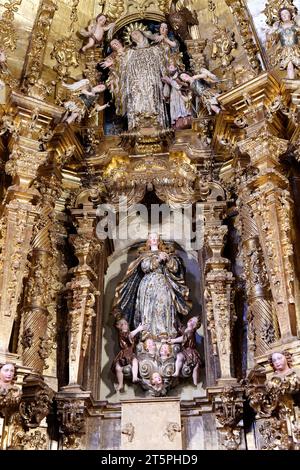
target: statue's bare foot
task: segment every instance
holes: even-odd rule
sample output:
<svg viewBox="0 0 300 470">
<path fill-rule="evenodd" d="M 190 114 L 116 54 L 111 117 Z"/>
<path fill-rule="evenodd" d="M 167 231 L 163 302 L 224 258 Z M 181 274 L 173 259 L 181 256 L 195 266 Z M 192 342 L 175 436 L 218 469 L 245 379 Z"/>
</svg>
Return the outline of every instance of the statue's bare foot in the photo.
<svg viewBox="0 0 300 470">
<path fill-rule="evenodd" d="M 114 384 L 115 391 L 118 392 L 123 392 L 124 390 L 124 386 L 119 384 Z"/>
</svg>

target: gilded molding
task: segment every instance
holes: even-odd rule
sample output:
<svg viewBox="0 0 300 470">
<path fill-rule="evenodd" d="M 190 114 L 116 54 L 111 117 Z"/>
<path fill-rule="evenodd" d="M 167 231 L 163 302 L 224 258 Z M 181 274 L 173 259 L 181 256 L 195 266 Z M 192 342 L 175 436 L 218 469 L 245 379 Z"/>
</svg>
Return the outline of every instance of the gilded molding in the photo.
<svg viewBox="0 0 300 470">
<path fill-rule="evenodd" d="M 206 261 L 205 268 L 205 292 L 204 297 L 206 302 L 207 314 L 207 327 L 211 334 L 211 338 L 214 354 L 218 356 L 220 367 L 221 375 L 218 380 L 218 383 L 230 381 L 235 383 L 235 379 L 232 377 L 230 363 L 231 349 L 231 339 L 232 327 L 236 317 L 235 316 L 232 300 L 234 275 L 229 270 L 229 260 L 223 257 L 222 253 L 224 246 L 224 240 L 228 230 L 227 226 L 221 224 L 220 214 L 217 209 L 216 214 L 208 211 L 206 215 L 205 246 L 212 254 Z"/>
<path fill-rule="evenodd" d="M 259 49 L 255 42 L 254 43 L 253 34 L 249 22 L 249 18 L 242 0 L 226 0 L 226 3 L 230 8 L 235 19 L 242 41 L 242 45 L 245 50 L 250 65 L 253 71 L 257 74 L 261 71 L 261 65 L 258 57 Z"/>
<path fill-rule="evenodd" d="M 12 51 L 16 49 L 17 45 L 17 31 L 14 24 L 14 15 L 17 11 L 23 0 L 7 0 L 10 2 L 3 5 L 4 11 L 0 20 L 0 41 L 1 47 L 5 49 L 9 49 Z"/>
<path fill-rule="evenodd" d="M 57 0 L 42 0 L 40 5 L 32 32 L 28 50 L 27 49 L 26 60 L 24 67 L 24 78 L 23 80 L 25 89 L 34 86 L 41 76 L 43 68 L 45 55 L 47 44 L 49 38 L 50 30 L 54 15 L 57 9 Z"/>
</svg>

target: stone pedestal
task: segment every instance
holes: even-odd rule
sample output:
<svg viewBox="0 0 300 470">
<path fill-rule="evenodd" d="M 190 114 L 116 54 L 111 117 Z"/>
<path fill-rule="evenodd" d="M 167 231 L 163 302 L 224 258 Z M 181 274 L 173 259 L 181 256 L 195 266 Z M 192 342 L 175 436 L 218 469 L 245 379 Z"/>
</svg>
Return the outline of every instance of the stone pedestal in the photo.
<svg viewBox="0 0 300 470">
<path fill-rule="evenodd" d="M 158 399 L 152 399 L 140 400 L 138 401 L 130 400 L 122 402 L 121 433 L 121 450 L 182 450 L 182 445 L 181 418 L 180 413 L 180 403 L 179 399 L 168 398 Z"/>
</svg>

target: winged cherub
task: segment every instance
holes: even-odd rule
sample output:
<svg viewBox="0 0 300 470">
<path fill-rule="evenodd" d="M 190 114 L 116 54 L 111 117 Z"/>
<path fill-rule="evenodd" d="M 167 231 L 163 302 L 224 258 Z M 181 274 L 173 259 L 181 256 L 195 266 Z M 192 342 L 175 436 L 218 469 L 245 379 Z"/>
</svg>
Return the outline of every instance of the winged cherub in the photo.
<svg viewBox="0 0 300 470">
<path fill-rule="evenodd" d="M 96 112 L 100 112 L 110 105 L 107 103 L 100 106 L 97 102 L 100 95 L 106 88 L 105 84 L 101 83 L 93 87 L 88 79 L 83 79 L 72 84 L 63 83 L 63 86 L 68 89 L 71 95 L 70 99 L 64 103 L 66 111 L 62 121 L 71 124 L 76 121 L 80 122 L 88 111 L 90 117 Z"/>
<path fill-rule="evenodd" d="M 111 23 L 107 24 L 107 17 L 103 14 L 99 14 L 95 19 L 91 20 L 87 28 L 83 30 L 80 30 L 79 34 L 84 37 L 88 37 L 89 39 L 87 44 L 81 48 L 81 52 L 86 52 L 86 50 L 93 47 L 97 44 L 101 44 L 103 40 L 105 31 L 109 31 L 108 32 L 109 39 L 111 39 L 115 23 Z"/>
</svg>

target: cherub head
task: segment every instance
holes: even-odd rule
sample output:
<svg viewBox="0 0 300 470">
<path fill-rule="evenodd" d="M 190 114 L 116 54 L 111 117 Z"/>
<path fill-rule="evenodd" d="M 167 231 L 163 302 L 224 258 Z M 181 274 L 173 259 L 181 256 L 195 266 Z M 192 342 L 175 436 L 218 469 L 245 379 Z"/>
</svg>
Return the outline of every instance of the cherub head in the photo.
<svg viewBox="0 0 300 470">
<path fill-rule="evenodd" d="M 161 35 L 166 36 L 168 35 L 168 27 L 167 23 L 164 22 L 160 24 L 160 28 L 159 31 Z"/>
<path fill-rule="evenodd" d="M 292 363 L 292 356 L 288 351 L 285 351 L 281 352 L 276 352 L 272 353 L 269 357 L 269 361 L 275 373 L 281 374 L 285 374 L 291 369 Z"/>
<path fill-rule="evenodd" d="M 150 379 L 150 382 L 153 387 L 158 390 L 162 389 L 163 385 L 163 380 L 161 375 L 157 372 L 153 372 Z"/>
<path fill-rule="evenodd" d="M 15 365 L 12 363 L 7 363 L 5 364 L 0 364 L 0 384 L 5 387 L 6 386 L 11 385 L 15 378 Z"/>
<path fill-rule="evenodd" d="M 97 14 L 96 20 L 97 24 L 102 25 L 100 26 L 104 26 L 106 22 L 107 19 L 105 15 L 103 14 L 99 14 L 98 16 Z"/>
<path fill-rule="evenodd" d="M 159 241 L 159 237 L 157 233 L 150 233 L 148 237 L 149 246 L 151 247 L 152 246 L 158 246 Z"/>
<path fill-rule="evenodd" d="M 126 319 L 124 318 L 120 318 L 122 319 L 117 320 L 115 325 L 118 330 L 122 332 L 128 332 L 129 330 L 129 325 Z"/>
<path fill-rule="evenodd" d="M 160 357 L 163 358 L 167 358 L 171 356 L 172 354 L 172 349 L 171 345 L 167 343 L 163 343 L 160 348 L 159 353 Z"/>
<path fill-rule="evenodd" d="M 288 22 L 292 20 L 293 15 L 291 10 L 286 7 L 281 7 L 283 8 L 279 9 L 278 15 L 280 20 L 283 22 Z"/>
<path fill-rule="evenodd" d="M 195 330 L 199 328 L 201 324 L 200 319 L 198 316 L 194 316 L 190 318 L 187 323 L 187 329 L 191 330 Z"/>
<path fill-rule="evenodd" d="M 147 338 L 144 342 L 144 347 L 145 351 L 146 351 L 150 354 L 155 354 L 156 352 L 156 345 L 153 339 L 151 338 Z"/>
<path fill-rule="evenodd" d="M 118 52 L 124 49 L 123 45 L 122 44 L 119 40 L 115 38 L 116 39 L 113 39 L 110 43 L 110 45 L 113 51 Z"/>
<path fill-rule="evenodd" d="M 188 74 L 184 72 L 180 74 L 179 77 L 184 83 L 189 83 L 191 80 L 191 76 Z"/>
</svg>

